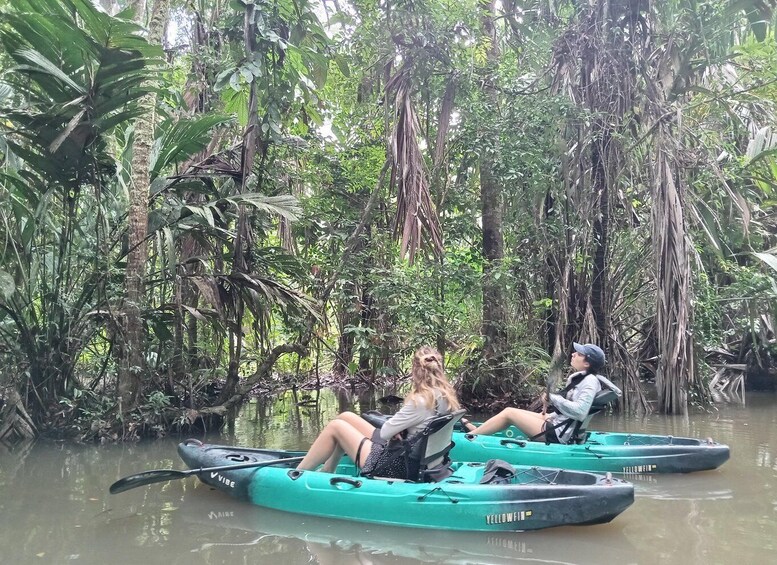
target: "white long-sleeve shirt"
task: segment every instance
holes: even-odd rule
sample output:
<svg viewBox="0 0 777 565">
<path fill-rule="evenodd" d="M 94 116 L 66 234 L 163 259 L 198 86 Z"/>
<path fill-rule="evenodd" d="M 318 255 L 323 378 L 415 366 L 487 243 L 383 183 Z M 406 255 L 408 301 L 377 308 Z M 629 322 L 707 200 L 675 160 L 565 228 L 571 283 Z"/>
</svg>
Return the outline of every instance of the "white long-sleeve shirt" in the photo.
<svg viewBox="0 0 777 565">
<path fill-rule="evenodd" d="M 407 400 L 399 411 L 386 421 L 380 429 L 380 438 L 387 441 L 395 435 L 405 430 L 409 431 L 407 436 L 411 436 L 423 429 L 427 420 L 437 415 L 446 414 L 450 411 L 448 408 L 447 401 L 440 395 L 436 395 L 436 401 L 437 411 L 435 411 L 435 406 L 427 407 L 422 397 L 417 397 Z"/>
</svg>

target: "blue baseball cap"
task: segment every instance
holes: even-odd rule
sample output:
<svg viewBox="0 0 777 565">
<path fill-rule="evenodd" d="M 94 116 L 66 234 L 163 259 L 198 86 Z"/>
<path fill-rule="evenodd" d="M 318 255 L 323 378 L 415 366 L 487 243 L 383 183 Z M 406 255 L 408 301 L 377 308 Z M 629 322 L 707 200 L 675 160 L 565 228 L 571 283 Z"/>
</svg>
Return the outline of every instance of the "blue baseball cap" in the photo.
<svg viewBox="0 0 777 565">
<path fill-rule="evenodd" d="M 573 343 L 574 350 L 585 356 L 590 366 L 590 369 L 594 371 L 601 369 L 605 364 L 605 355 L 602 349 L 596 345 L 592 344 L 585 344 Z"/>
</svg>

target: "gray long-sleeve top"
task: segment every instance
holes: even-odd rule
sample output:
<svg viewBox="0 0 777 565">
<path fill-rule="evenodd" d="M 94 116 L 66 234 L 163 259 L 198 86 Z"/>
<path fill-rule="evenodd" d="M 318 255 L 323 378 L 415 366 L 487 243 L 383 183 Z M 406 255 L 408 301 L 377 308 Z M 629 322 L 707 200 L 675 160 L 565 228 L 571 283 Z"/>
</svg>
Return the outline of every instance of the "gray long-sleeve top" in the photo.
<svg viewBox="0 0 777 565">
<path fill-rule="evenodd" d="M 405 430 L 409 431 L 407 436 L 411 436 L 423 429 L 427 420 L 437 415 L 446 414 L 450 411 L 448 407 L 447 402 L 441 395 L 435 395 L 437 409 L 435 412 L 435 406 L 427 407 L 425 402 L 422 397 L 417 397 L 407 400 L 401 409 L 388 420 L 383 425 L 380 429 L 380 438 L 387 441 L 395 435 Z"/>
</svg>

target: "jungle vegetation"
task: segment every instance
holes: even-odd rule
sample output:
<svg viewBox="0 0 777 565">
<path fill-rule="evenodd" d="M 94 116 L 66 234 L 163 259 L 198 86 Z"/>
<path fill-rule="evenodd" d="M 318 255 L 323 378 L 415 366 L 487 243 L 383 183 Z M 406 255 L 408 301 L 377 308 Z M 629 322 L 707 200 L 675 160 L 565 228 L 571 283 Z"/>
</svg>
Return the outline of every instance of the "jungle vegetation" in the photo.
<svg viewBox="0 0 777 565">
<path fill-rule="evenodd" d="M 598 342 L 608 354 L 607 373 L 626 390 L 621 410 L 681 413 L 710 401 L 709 384 L 757 369 L 775 381 L 777 282 L 777 8 L 770 0 L 0 0 L 0 440 L 40 433 L 70 433 L 84 440 L 123 440 L 156 435 L 226 416 L 250 395 L 282 386 L 401 384 L 409 353 L 422 343 L 438 346 L 467 406 L 476 410 L 530 402 L 569 353 L 572 341 Z"/>
</svg>

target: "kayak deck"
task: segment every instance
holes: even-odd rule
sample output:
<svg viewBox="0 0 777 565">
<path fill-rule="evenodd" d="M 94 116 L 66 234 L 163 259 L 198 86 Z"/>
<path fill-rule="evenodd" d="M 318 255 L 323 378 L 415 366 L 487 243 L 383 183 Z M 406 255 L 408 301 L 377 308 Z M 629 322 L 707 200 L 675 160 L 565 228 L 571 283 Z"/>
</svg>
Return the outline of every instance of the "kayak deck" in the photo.
<svg viewBox="0 0 777 565">
<path fill-rule="evenodd" d="M 633 485 L 621 480 L 584 472 L 534 467 L 517 467 L 515 476 L 504 484 L 479 484 L 486 467 L 484 463 L 453 463 L 453 475 L 442 481 L 434 483 L 418 483 L 361 477 L 352 461 L 345 456 L 333 474 L 316 471 L 296 471 L 293 463 L 198 474 L 202 481 L 240 499 L 270 508 L 318 516 L 409 527 L 475 531 L 519 531 L 574 524 L 592 524 L 608 522 L 632 504 L 634 499 Z M 192 469 L 253 461 L 264 462 L 301 455 L 297 452 L 207 445 L 193 439 L 179 445 L 178 451 L 185 463 Z"/>
</svg>

